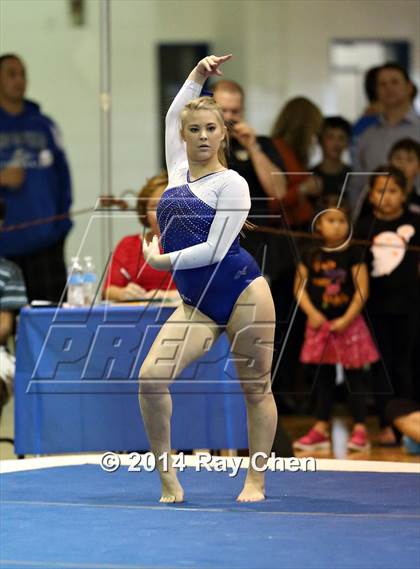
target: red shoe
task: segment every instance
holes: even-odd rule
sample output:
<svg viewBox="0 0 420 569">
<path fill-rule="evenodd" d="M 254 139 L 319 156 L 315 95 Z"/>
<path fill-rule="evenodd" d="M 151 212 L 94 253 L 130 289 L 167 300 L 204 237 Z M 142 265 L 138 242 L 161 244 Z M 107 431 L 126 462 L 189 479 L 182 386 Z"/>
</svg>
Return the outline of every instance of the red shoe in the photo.
<svg viewBox="0 0 420 569">
<path fill-rule="evenodd" d="M 329 450 L 331 445 L 329 437 L 314 428 L 312 428 L 308 433 L 296 441 L 294 441 L 293 446 L 295 449 L 307 451 L 324 450 Z"/>
<path fill-rule="evenodd" d="M 369 450 L 371 446 L 369 440 L 367 431 L 364 429 L 359 427 L 354 429 L 352 433 L 351 437 L 347 445 L 348 450 L 361 451 L 365 451 Z"/>
</svg>

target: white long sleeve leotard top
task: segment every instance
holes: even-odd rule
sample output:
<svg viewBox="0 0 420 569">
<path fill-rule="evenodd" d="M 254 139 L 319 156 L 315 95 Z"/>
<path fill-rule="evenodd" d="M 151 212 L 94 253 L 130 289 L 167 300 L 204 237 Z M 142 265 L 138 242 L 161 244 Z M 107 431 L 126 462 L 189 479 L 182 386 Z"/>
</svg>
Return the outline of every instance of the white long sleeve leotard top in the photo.
<svg viewBox="0 0 420 569">
<path fill-rule="evenodd" d="M 203 202 L 216 211 L 209 230 L 207 240 L 187 248 L 169 253 L 173 269 L 192 269 L 216 263 L 222 260 L 238 235 L 247 217 L 251 205 L 248 184 L 237 172 L 228 169 L 208 175 L 194 181 L 189 181 L 188 164 L 185 144 L 180 135 L 180 112 L 189 101 L 199 96 L 202 88 L 200 84 L 187 80 L 177 95 L 170 107 L 166 116 L 165 145 L 166 159 L 169 181 L 168 189 L 187 185 L 192 193 Z"/>
</svg>

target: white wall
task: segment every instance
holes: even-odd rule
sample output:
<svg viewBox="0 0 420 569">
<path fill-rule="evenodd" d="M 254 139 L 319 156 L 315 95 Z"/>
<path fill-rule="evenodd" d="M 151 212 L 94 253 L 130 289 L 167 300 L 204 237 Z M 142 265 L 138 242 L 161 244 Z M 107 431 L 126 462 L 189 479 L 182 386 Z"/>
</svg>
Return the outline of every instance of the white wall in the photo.
<svg viewBox="0 0 420 569">
<path fill-rule="evenodd" d="M 128 188 L 136 189 L 158 168 L 156 45 L 166 41 L 208 41 L 217 52 L 234 52 L 235 58 L 226 69 L 226 75 L 241 82 L 247 91 L 247 113 L 251 123 L 262 133 L 267 132 L 280 107 L 289 96 L 306 94 L 327 112 L 335 108 L 336 101 L 329 70 L 328 47 L 332 38 L 368 38 L 407 39 L 412 42 L 413 77 L 420 85 L 420 4 L 415 0 L 297 0 L 195 0 L 112 0 L 113 139 L 113 188 L 115 195 Z M 93 204 L 99 193 L 99 0 L 86 0 L 86 24 L 79 28 L 71 26 L 67 0 L 0 0 L 0 52 L 13 51 L 21 54 L 27 64 L 30 80 L 28 96 L 41 102 L 45 111 L 56 119 L 61 127 L 72 168 L 74 183 L 74 208 L 79 209 Z M 87 216 L 77 217 L 68 245 L 68 254 L 76 252 L 87 223 Z M 100 260 L 99 232 L 95 230 L 86 247 Z M 116 234 L 136 230 L 134 218 L 131 227 L 116 223 Z"/>
<path fill-rule="evenodd" d="M 41 103 L 43 111 L 54 118 L 60 125 L 71 167 L 74 189 L 74 210 L 90 207 L 99 193 L 99 117 L 98 104 L 99 82 L 99 0 L 92 0 L 87 4 L 86 25 L 80 28 L 71 26 L 68 11 L 68 3 L 64 0 L 5 0 L 0 2 L 0 52 L 16 52 L 26 61 L 29 83 L 27 97 Z M 68 256 L 75 253 L 88 220 L 87 216 L 76 217 L 68 248 Z M 100 249 L 95 246 L 93 253 L 97 256 Z"/>
<path fill-rule="evenodd" d="M 415 0 L 394 0 L 390 2 L 386 0 L 361 1 L 355 0 L 319 0 L 315 2 L 301 0 L 297 2 L 288 2 L 288 39 L 290 64 L 289 70 L 288 94 L 299 92 L 310 94 L 323 108 L 330 102 L 334 103 L 334 95 L 331 91 L 330 74 L 328 62 L 328 45 L 332 38 L 359 38 L 400 39 L 412 42 L 413 68 L 413 78 L 418 84 L 420 76 L 420 3 Z"/>
</svg>

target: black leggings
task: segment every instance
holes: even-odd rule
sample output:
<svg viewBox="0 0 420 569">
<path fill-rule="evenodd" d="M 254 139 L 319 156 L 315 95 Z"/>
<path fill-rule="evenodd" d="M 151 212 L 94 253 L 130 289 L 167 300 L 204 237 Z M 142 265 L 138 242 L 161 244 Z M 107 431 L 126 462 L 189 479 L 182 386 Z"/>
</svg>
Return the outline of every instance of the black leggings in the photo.
<svg viewBox="0 0 420 569">
<path fill-rule="evenodd" d="M 316 419 L 322 421 L 329 421 L 334 401 L 336 371 L 336 367 L 332 365 L 322 365 L 318 366 L 312 366 L 314 374 L 313 376 L 316 399 Z M 369 391 L 369 387 L 367 379 L 364 375 L 362 370 L 358 369 L 344 370 L 345 380 L 349 395 L 349 404 L 352 416 L 355 423 L 365 423 L 367 412 L 367 395 Z"/>
<path fill-rule="evenodd" d="M 381 360 L 373 366 L 373 386 L 381 428 L 389 425 L 385 412 L 386 405 L 392 398 L 399 397 L 411 399 L 413 390 L 412 371 L 412 361 L 415 345 L 417 326 L 418 307 L 414 306 L 411 314 L 401 315 L 370 315 L 371 322 L 380 353 Z"/>
</svg>

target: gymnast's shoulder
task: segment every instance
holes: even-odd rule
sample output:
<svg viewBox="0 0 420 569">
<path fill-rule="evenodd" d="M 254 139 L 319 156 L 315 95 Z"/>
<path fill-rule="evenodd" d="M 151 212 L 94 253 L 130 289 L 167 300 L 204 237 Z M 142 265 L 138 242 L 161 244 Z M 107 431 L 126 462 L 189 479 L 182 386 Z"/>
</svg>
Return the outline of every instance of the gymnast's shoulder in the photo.
<svg viewBox="0 0 420 569">
<path fill-rule="evenodd" d="M 223 188 L 230 188 L 240 193 L 249 193 L 249 187 L 246 179 L 242 176 L 236 171 L 231 169 L 226 169 L 222 180 L 222 184 Z"/>
</svg>

